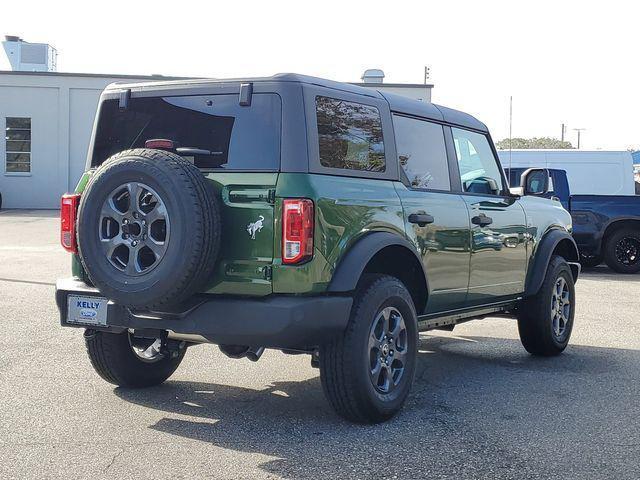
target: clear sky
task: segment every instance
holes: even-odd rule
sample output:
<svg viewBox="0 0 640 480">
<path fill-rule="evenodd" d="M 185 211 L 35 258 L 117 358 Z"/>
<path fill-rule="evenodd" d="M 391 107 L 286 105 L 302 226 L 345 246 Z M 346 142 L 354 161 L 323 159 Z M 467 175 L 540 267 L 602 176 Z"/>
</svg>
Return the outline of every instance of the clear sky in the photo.
<svg viewBox="0 0 640 480">
<path fill-rule="evenodd" d="M 2 2 L 0 9 L 0 34 L 19 35 L 28 41 L 50 43 L 58 49 L 58 71 L 75 72 L 225 77 L 269 75 L 280 72 L 296 72 L 345 81 L 358 81 L 365 68 L 383 68 L 388 82 L 422 83 L 424 65 L 431 66 L 434 102 L 467 111 L 488 124 L 496 141 L 508 135 L 508 96 L 513 95 L 513 136 L 560 136 L 562 122 L 568 124 L 568 139 L 576 143 L 573 128 L 587 128 L 582 134 L 582 148 L 623 149 L 640 146 L 640 2 L 634 1 L 432 1 L 291 1 L 247 0 L 231 2 L 176 0 L 172 2 L 121 0 L 72 2 L 23 0 Z M 5 56 L 0 53 L 0 69 L 10 68 Z"/>
</svg>

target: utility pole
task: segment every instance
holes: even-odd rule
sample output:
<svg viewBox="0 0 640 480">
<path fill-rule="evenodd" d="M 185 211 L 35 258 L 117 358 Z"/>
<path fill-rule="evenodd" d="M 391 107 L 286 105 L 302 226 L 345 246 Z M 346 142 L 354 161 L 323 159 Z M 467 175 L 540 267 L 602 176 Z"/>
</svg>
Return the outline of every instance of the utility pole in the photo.
<svg viewBox="0 0 640 480">
<path fill-rule="evenodd" d="M 584 128 L 574 128 L 573 130 L 577 132 L 577 149 L 580 149 L 580 145 L 581 131 L 587 130 Z"/>
<path fill-rule="evenodd" d="M 429 66 L 425 66 L 424 69 L 424 84 L 426 85 L 428 82 L 430 75 L 430 68 Z"/>
<path fill-rule="evenodd" d="M 565 134 L 566 130 L 566 126 L 563 122 L 562 124 L 561 139 L 562 142 L 564 142 Z"/>
</svg>

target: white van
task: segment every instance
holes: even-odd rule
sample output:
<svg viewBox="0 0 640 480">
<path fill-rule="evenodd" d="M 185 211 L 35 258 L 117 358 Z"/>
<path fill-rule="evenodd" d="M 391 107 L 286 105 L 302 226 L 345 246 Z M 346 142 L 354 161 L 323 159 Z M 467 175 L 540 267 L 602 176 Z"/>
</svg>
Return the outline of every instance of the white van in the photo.
<svg viewBox="0 0 640 480">
<path fill-rule="evenodd" d="M 635 195 L 635 188 L 633 162 L 630 152 L 624 151 L 591 151 L 567 149 L 551 149 L 543 150 L 527 149 L 523 150 L 498 150 L 498 154 L 504 169 L 511 167 L 516 168 L 541 167 L 565 170 L 567 174 L 570 189 L 572 194 L 616 195 Z"/>
</svg>

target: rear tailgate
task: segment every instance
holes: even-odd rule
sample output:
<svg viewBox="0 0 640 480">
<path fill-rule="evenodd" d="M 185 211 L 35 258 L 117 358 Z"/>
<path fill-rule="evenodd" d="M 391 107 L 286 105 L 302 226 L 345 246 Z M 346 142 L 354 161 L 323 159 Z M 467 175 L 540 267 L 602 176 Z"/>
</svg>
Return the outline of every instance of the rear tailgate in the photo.
<svg viewBox="0 0 640 480">
<path fill-rule="evenodd" d="M 230 83 L 208 86 L 206 94 L 200 90 L 196 94 L 188 89 L 166 90 L 160 87 L 131 88 L 129 99 L 123 105 L 122 96 L 107 92 L 103 95 L 90 152 L 90 167 L 96 167 L 112 155 L 125 149 L 145 147 L 147 143 L 169 145 L 161 147 L 177 153 L 195 164 L 214 186 L 221 206 L 221 246 L 215 272 L 205 288 L 207 292 L 220 294 L 265 295 L 272 293 L 271 266 L 274 256 L 274 201 L 276 183 L 280 166 L 280 144 L 282 116 L 282 100 L 277 93 L 246 90 L 251 97 L 246 98 L 239 83 Z"/>
<path fill-rule="evenodd" d="M 239 173 L 211 173 L 207 176 L 213 183 L 220 196 L 222 208 L 222 227 L 221 248 L 218 265 L 209 287 L 208 293 L 254 295 L 266 295 L 272 293 L 271 266 L 274 256 L 274 202 L 277 173 Z"/>
</svg>

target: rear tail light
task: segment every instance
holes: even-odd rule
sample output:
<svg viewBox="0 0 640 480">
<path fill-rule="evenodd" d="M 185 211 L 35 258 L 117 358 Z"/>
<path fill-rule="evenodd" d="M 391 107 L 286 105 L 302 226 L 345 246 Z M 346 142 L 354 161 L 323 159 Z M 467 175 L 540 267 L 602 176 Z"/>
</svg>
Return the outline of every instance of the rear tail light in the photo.
<svg viewBox="0 0 640 480">
<path fill-rule="evenodd" d="M 313 255 L 314 206 L 312 201 L 308 199 L 286 199 L 283 201 L 282 242 L 282 260 L 284 264 L 298 264 L 310 259 Z"/>
<path fill-rule="evenodd" d="M 62 247 L 66 250 L 73 253 L 77 253 L 76 226 L 76 216 L 80 198 L 80 194 L 64 194 L 61 199 L 61 236 L 60 238 Z"/>
</svg>

